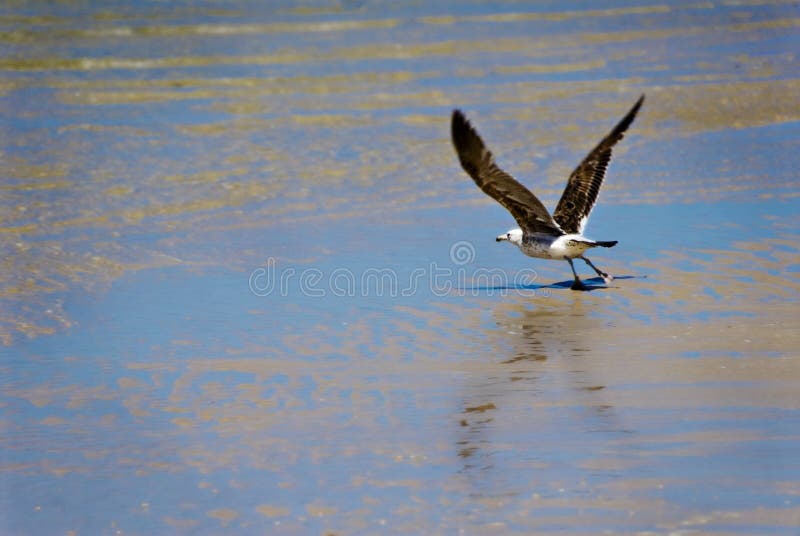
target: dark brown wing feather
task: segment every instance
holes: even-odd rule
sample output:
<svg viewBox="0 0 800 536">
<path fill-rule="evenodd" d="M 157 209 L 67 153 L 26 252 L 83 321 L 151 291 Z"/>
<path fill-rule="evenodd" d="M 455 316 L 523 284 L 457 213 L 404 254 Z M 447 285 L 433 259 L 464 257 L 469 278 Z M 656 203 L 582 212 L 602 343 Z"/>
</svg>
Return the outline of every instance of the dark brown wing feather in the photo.
<svg viewBox="0 0 800 536">
<path fill-rule="evenodd" d="M 581 233 L 596 202 L 604 177 L 606 170 L 611 158 L 614 145 L 623 138 L 624 133 L 633 121 L 644 100 L 643 94 L 627 114 L 619 123 L 587 156 L 583 161 L 571 174 L 565 189 L 554 213 L 554 218 L 566 233 Z"/>
<path fill-rule="evenodd" d="M 559 235 L 563 233 L 547 210 L 533 193 L 496 165 L 492 154 L 485 145 L 480 137 L 461 111 L 453 110 L 451 130 L 453 144 L 461 164 L 464 169 L 484 192 L 497 201 L 510 212 L 522 230 L 527 233 L 545 233 Z"/>
</svg>

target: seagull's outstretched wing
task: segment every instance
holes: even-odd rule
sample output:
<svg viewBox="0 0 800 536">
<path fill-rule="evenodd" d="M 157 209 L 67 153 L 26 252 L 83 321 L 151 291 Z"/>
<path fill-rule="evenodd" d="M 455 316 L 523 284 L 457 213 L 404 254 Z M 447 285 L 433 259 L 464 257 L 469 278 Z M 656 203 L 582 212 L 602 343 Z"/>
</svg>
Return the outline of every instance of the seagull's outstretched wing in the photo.
<svg viewBox="0 0 800 536">
<path fill-rule="evenodd" d="M 623 138 L 624 133 L 633 121 L 644 100 L 643 94 L 628 113 L 606 137 L 592 150 L 578 167 L 570 175 L 567 185 L 557 206 L 554 213 L 554 218 L 565 232 L 581 234 L 597 199 L 604 177 L 606 170 L 611 158 L 614 145 Z"/>
<path fill-rule="evenodd" d="M 485 193 L 496 200 L 510 212 L 522 230 L 527 233 L 544 233 L 558 235 L 564 234 L 556 222 L 536 196 L 511 176 L 496 165 L 492 154 L 485 145 L 475 130 L 460 110 L 453 110 L 451 131 L 453 143 L 462 167 Z"/>
</svg>

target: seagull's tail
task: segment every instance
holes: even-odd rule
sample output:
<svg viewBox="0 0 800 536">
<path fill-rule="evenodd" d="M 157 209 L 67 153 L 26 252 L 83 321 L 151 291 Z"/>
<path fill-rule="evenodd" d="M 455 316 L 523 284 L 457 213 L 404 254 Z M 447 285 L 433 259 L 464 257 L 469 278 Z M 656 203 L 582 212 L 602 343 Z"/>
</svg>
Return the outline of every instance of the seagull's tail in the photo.
<svg viewBox="0 0 800 536">
<path fill-rule="evenodd" d="M 605 248 L 610 248 L 614 246 L 619 242 L 617 241 L 596 241 L 595 244 L 596 246 L 607 247 Z"/>
<path fill-rule="evenodd" d="M 584 238 L 582 239 L 579 238 L 574 241 L 585 244 L 590 248 L 598 247 L 603 247 L 610 248 L 616 245 L 619 241 L 596 241 Z"/>
</svg>

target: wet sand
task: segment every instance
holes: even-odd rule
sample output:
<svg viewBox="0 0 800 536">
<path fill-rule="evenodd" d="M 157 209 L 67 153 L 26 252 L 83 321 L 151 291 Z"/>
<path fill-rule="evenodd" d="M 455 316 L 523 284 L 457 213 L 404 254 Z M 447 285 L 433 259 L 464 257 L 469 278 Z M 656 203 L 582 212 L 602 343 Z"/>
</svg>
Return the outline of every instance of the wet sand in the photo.
<svg viewBox="0 0 800 536">
<path fill-rule="evenodd" d="M 800 523 L 800 297 L 798 235 L 798 18 L 791 2 L 734 2 L 677 4 L 495 4 L 262 6 L 246 3 L 95 8 L 10 6 L 0 12 L 0 112 L 3 128 L 0 150 L 0 395 L 0 533 L 17 534 L 550 534 L 795 534 Z M 617 150 L 587 234 L 621 243 L 590 258 L 618 277 L 610 287 L 572 293 L 568 264 L 530 259 L 493 237 L 514 225 L 508 213 L 481 193 L 459 167 L 448 138 L 449 113 L 459 106 L 473 119 L 501 163 L 553 208 L 570 171 L 643 92 L 646 105 Z"/>
</svg>

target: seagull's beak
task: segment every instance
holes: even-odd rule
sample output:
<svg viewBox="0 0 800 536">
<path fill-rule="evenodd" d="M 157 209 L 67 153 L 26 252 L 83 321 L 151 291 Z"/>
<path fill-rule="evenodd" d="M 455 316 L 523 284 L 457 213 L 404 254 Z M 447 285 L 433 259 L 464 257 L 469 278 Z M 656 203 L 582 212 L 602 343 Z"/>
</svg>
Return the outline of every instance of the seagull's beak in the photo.
<svg viewBox="0 0 800 536">
<path fill-rule="evenodd" d="M 496 242 L 499 242 L 507 240 L 507 236 L 504 234 L 496 237 Z"/>
</svg>

